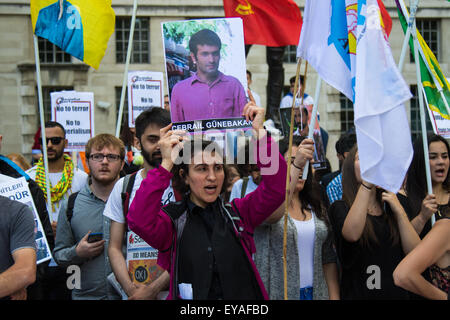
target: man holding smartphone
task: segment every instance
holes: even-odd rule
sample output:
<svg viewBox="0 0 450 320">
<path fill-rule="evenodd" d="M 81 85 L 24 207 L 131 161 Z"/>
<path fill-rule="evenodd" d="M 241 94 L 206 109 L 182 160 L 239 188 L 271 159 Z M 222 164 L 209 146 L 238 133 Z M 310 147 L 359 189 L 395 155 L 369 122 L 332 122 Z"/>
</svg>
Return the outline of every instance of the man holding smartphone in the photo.
<svg viewBox="0 0 450 320">
<path fill-rule="evenodd" d="M 86 146 L 86 157 L 90 172 L 89 182 L 82 189 L 79 193 L 71 195 L 68 200 L 63 203 L 58 218 L 58 228 L 53 255 L 58 264 L 62 266 L 78 265 L 81 269 L 79 283 L 73 283 L 72 300 L 83 300 L 118 299 L 119 297 L 106 278 L 111 271 L 107 250 L 107 242 L 109 238 L 110 220 L 103 216 L 104 207 L 124 165 L 125 150 L 123 142 L 119 139 L 109 134 L 99 134 L 89 140 Z"/>
<path fill-rule="evenodd" d="M 46 200 L 47 194 L 47 178 L 50 182 L 51 202 L 51 206 L 46 208 L 51 216 L 51 228 L 53 232 L 52 238 L 48 236 L 48 232 L 45 233 L 52 249 L 56 235 L 57 219 L 61 205 L 71 194 L 80 191 L 87 181 L 87 174 L 83 171 L 75 167 L 70 157 L 64 151 L 68 144 L 65 128 L 62 124 L 52 121 L 47 121 L 44 126 L 44 130 L 46 138 L 46 146 L 40 146 L 46 148 L 48 159 L 48 172 L 46 172 L 44 162 L 42 156 L 37 162 L 35 166 L 26 171 L 29 177 L 36 182 Z M 67 276 L 65 268 L 58 266 L 53 258 L 45 269 L 40 265 L 38 269 L 43 269 L 38 277 L 39 291 L 36 298 L 47 300 L 70 300 L 70 291 L 66 288 Z"/>
</svg>

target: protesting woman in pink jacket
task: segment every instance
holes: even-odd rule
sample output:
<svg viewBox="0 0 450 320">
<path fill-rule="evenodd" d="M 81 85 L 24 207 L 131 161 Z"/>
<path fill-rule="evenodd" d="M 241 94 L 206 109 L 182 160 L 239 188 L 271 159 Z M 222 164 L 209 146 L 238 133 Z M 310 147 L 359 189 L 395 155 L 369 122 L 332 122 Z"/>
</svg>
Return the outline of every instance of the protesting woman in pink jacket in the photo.
<svg viewBox="0 0 450 320">
<path fill-rule="evenodd" d="M 285 197 L 286 163 L 284 159 L 279 153 L 277 144 L 267 135 L 263 127 L 264 109 L 257 107 L 252 101 L 245 106 L 243 113 L 247 120 L 251 120 L 254 131 L 255 158 L 263 176 L 259 187 L 244 198 L 235 200 L 229 204 L 225 204 L 220 196 L 226 187 L 226 170 L 224 170 L 224 159 L 218 146 L 212 141 L 187 140 L 180 131 L 170 131 L 170 126 L 161 129 L 161 139 L 159 143 L 162 157 L 161 165 L 148 173 L 136 195 L 127 216 L 129 227 L 151 246 L 159 250 L 158 264 L 170 273 L 169 299 L 267 299 L 268 297 L 252 258 L 255 249 L 253 235 L 254 228 L 260 224 L 283 203 Z M 174 187 L 185 194 L 182 201 L 161 207 L 160 200 L 172 177 L 174 175 Z"/>
</svg>

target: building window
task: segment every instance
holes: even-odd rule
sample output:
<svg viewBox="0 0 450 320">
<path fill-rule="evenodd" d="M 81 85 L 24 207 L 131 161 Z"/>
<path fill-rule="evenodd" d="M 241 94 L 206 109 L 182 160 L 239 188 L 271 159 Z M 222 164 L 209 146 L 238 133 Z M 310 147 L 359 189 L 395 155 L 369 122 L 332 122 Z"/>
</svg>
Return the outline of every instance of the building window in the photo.
<svg viewBox="0 0 450 320">
<path fill-rule="evenodd" d="M 295 45 L 290 45 L 285 48 L 284 59 L 283 57 L 283 62 L 288 63 L 296 63 L 297 61 L 296 52 L 297 54 L 297 46 Z"/>
<path fill-rule="evenodd" d="M 73 87 L 66 87 L 60 86 L 56 87 L 44 86 L 42 88 L 43 101 L 44 117 L 44 122 L 52 120 L 51 119 L 51 100 L 50 93 L 55 92 L 64 91 L 64 90 L 68 91 L 73 90 Z M 39 114 L 39 102 L 37 102 L 37 114 Z M 40 120 L 38 116 L 38 126 L 40 126 Z"/>
<path fill-rule="evenodd" d="M 129 124 L 128 123 L 128 96 L 127 98 L 128 93 L 128 89 L 126 89 L 125 92 L 125 98 L 123 107 L 122 124 L 125 123 Z M 115 91 L 116 111 L 116 123 L 117 121 L 119 112 L 121 95 L 122 87 L 115 87 Z"/>
<path fill-rule="evenodd" d="M 420 108 L 417 90 L 417 86 L 411 84 L 410 89 L 413 96 L 410 101 L 410 112 L 411 132 L 411 136 L 413 141 L 420 137 L 422 133 L 421 125 L 420 112 Z M 433 133 L 432 125 L 429 116 L 427 109 L 424 109 L 425 115 L 426 126 L 427 134 Z M 424 108 L 426 108 L 425 100 L 424 102 Z"/>
<path fill-rule="evenodd" d="M 52 43 L 46 39 L 39 37 L 38 40 L 39 55 L 40 63 L 71 63 L 71 54 L 66 53 L 57 46 Z"/>
<path fill-rule="evenodd" d="M 417 19 L 416 22 L 417 28 L 424 40 L 427 44 L 435 56 L 437 60 L 439 60 L 440 42 L 440 20 L 436 19 Z M 413 62 L 415 61 L 410 49 L 410 61 Z"/>
<path fill-rule="evenodd" d="M 149 18 L 136 18 L 133 39 L 133 47 L 131 53 L 130 63 L 150 63 L 150 41 Z M 116 20 L 116 59 L 117 63 L 125 63 L 127 54 L 131 21 L 131 17 L 118 17 Z"/>
<path fill-rule="evenodd" d="M 343 134 L 350 130 L 350 129 L 354 128 L 354 117 L 353 102 L 347 98 L 344 94 L 340 93 L 340 103 L 341 109 L 340 114 L 341 130 L 341 134 Z"/>
</svg>

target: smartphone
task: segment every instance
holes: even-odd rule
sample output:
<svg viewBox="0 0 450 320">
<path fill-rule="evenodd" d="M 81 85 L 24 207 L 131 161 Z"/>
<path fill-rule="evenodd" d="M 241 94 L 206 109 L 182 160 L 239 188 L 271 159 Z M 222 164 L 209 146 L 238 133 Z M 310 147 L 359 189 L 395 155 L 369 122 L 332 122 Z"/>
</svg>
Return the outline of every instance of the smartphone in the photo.
<svg viewBox="0 0 450 320">
<path fill-rule="evenodd" d="M 90 233 L 87 240 L 89 244 L 90 243 L 91 243 L 99 241 L 103 239 L 103 233 L 99 232 L 100 233 Z"/>
</svg>

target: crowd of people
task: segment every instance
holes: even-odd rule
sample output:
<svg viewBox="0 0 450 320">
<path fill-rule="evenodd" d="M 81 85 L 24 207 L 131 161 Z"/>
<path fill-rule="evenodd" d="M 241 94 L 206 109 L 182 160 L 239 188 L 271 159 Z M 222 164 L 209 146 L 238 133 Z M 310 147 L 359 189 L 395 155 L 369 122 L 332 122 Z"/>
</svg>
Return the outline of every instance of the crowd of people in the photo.
<svg viewBox="0 0 450 320">
<path fill-rule="evenodd" d="M 120 139 L 103 133 L 91 138 L 84 149 L 88 174 L 64 152 L 67 142 L 64 126 L 56 122 L 45 122 L 48 173 L 41 156 L 32 168 L 20 155 L 0 156 L 0 175 L 2 183 L 25 176 L 53 258 L 37 265 L 34 239 L 35 222 L 27 206 L 0 195 L 0 299 L 55 300 L 173 299 L 282 300 L 287 296 L 288 300 L 421 299 L 448 299 L 450 272 L 449 144 L 438 135 L 428 135 L 429 159 L 433 191 L 430 195 L 426 188 L 423 146 L 420 138 L 414 145 L 414 157 L 401 190 L 396 194 L 381 189 L 361 177 L 356 136 L 354 132 L 345 133 L 335 145 L 340 167 L 336 172 L 320 172 L 313 168 L 314 140 L 294 135 L 290 151 L 288 137 L 277 141 L 264 127 L 265 111 L 252 101 L 246 104 L 243 113 L 245 118 L 252 121 L 253 134 L 244 147 L 245 163 L 230 162 L 219 145 L 203 136 L 194 138 L 179 130 L 172 130 L 170 112 L 164 108 L 152 108 L 141 113 L 136 120 L 135 129 Z M 158 266 L 150 282 L 142 282 L 130 273 L 127 264 L 127 242 L 135 236 L 157 251 Z M 80 279 L 70 286 L 68 279 L 73 266 L 79 269 Z M 284 275 L 282 255 L 286 246 L 287 280 Z M 50 183 L 51 207 L 47 206 L 47 178 Z M 141 164 L 133 160 L 132 149 L 142 156 Z M 306 180 L 301 177 L 306 165 L 310 166 Z M 286 188 L 288 165 L 290 174 Z"/>
</svg>

